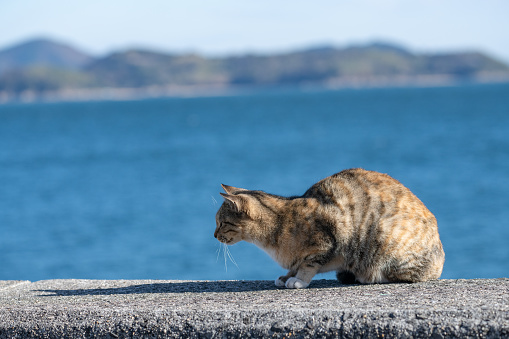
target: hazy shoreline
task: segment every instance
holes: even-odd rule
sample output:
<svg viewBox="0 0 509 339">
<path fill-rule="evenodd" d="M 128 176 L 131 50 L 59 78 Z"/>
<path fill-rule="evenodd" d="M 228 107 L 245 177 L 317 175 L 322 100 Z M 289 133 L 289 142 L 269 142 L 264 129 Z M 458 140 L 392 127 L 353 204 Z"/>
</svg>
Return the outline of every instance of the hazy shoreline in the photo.
<svg viewBox="0 0 509 339">
<path fill-rule="evenodd" d="M 464 51 L 437 53 L 417 53 L 396 44 L 379 42 L 341 47 L 324 46 L 284 52 L 265 54 L 228 55 L 221 57 L 210 57 L 195 53 L 176 54 L 139 49 L 116 51 L 101 57 L 94 57 L 69 45 L 43 39 L 26 42 L 0 52 L 0 103 L 13 102 L 42 102 L 116 100 L 136 100 L 150 98 L 179 97 L 195 97 L 243 94 L 280 88 L 289 89 L 331 89 L 356 88 L 444 86 L 478 83 L 509 82 L 509 66 L 492 56 L 481 51 Z"/>
<path fill-rule="evenodd" d="M 311 82 L 286 86 L 276 85 L 272 86 L 262 85 L 234 85 L 226 84 L 204 85 L 188 85 L 149 86 L 136 88 L 103 87 L 99 88 L 70 88 L 43 92 L 28 90 L 18 94 L 9 93 L 5 91 L 0 91 L 0 104 L 15 103 L 40 103 L 63 102 L 110 101 L 125 101 L 164 98 L 210 97 L 219 96 L 232 96 L 252 93 L 257 91 L 289 89 L 296 90 L 330 90 L 353 89 L 421 87 L 444 87 L 453 86 L 509 83 L 509 73 L 497 73 L 493 74 L 483 74 L 463 80 L 449 74 L 435 75 L 400 76 L 344 77 L 330 80 L 326 82 L 315 83 Z"/>
</svg>

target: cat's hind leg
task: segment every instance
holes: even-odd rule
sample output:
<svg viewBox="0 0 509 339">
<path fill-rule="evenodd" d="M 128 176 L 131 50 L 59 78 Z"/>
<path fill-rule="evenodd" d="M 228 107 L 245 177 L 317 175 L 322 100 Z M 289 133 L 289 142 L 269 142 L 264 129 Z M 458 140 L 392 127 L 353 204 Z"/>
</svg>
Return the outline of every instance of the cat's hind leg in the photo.
<svg viewBox="0 0 509 339">
<path fill-rule="evenodd" d="M 336 274 L 337 280 L 342 284 L 353 284 L 358 283 L 358 282 L 355 276 L 352 272 L 346 271 L 337 271 Z"/>
</svg>

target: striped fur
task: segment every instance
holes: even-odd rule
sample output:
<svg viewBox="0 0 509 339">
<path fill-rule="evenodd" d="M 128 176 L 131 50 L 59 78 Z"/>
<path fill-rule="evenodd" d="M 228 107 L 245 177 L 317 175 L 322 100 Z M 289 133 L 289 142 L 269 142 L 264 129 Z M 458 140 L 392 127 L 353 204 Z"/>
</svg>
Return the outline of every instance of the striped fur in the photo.
<svg viewBox="0 0 509 339">
<path fill-rule="evenodd" d="M 224 185 L 224 202 L 217 213 L 215 236 L 219 241 L 229 245 L 242 240 L 253 243 L 265 251 L 284 268 L 288 270 L 288 274 L 277 279 L 276 285 L 291 288 L 306 288 L 315 274 L 330 271 L 336 271 L 338 279 L 344 283 L 357 281 L 361 283 L 416 282 L 440 278 L 444 261 L 444 253 L 439 236 L 435 217 L 415 195 L 398 181 L 385 174 L 361 169 L 349 169 L 326 178 L 315 184 L 301 196 L 287 198 L 256 191 L 242 189 Z"/>
</svg>

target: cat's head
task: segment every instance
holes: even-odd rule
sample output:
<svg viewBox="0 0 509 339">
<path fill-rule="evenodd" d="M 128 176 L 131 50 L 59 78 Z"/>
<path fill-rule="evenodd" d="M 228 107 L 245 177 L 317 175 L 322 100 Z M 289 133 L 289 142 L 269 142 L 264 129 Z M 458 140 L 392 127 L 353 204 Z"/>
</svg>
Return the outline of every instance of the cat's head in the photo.
<svg viewBox="0 0 509 339">
<path fill-rule="evenodd" d="M 224 185 L 222 186 L 226 193 L 219 193 L 223 196 L 224 200 L 216 215 L 216 227 L 214 235 L 219 241 L 228 245 L 234 244 L 242 240 L 250 241 L 259 232 L 260 224 L 263 223 L 262 217 L 263 213 L 261 213 L 263 208 L 260 203 L 260 196 L 264 192 L 247 190 Z"/>
</svg>

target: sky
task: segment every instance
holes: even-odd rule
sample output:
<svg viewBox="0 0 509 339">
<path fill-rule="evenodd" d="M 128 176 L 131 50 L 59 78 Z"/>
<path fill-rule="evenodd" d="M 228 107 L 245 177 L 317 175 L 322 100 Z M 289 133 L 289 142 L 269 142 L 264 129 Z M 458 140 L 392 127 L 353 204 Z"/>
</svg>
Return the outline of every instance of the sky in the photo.
<svg viewBox="0 0 509 339">
<path fill-rule="evenodd" d="M 22 41 L 37 37 L 44 37 L 71 44 L 85 51 L 98 56 L 117 50 L 138 47 L 170 52 L 196 52 L 212 55 L 277 52 L 326 45 L 343 46 L 381 41 L 397 43 L 416 52 L 445 52 L 449 51 L 482 50 L 509 63 L 509 0 L 503 0 L 263 0 L 143 0 L 95 0 L 79 1 L 57 0 L 0 0 L 0 48 L 8 47 Z"/>
</svg>

